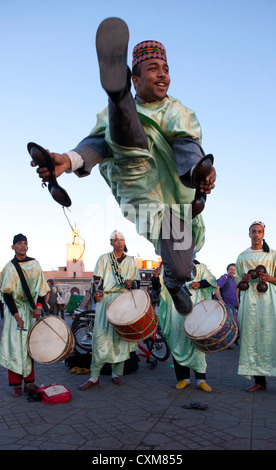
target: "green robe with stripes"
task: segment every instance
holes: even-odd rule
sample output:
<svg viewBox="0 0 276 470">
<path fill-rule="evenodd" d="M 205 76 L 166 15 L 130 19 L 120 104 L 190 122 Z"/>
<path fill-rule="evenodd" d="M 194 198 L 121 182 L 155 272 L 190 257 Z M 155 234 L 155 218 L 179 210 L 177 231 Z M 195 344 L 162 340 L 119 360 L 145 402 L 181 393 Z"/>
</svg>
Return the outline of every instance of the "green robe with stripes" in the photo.
<svg viewBox="0 0 276 470">
<path fill-rule="evenodd" d="M 166 287 L 162 285 L 159 312 L 159 317 L 161 326 L 167 342 L 171 350 L 174 357 L 179 364 L 200 373 L 205 373 L 207 365 L 206 364 L 205 354 L 197 349 L 191 339 L 188 338 L 184 330 L 185 318 L 178 313 L 175 308 L 170 295 Z M 203 300 L 212 298 L 212 291 L 216 288 L 217 284 L 215 276 L 209 271 L 205 265 L 200 263 L 201 264 L 196 264 L 197 273 L 194 280 L 186 284 L 192 295 L 191 299 L 194 305 Z M 210 287 L 206 288 L 193 289 L 189 287 L 190 283 L 199 281 L 205 279 L 210 283 Z"/>
<path fill-rule="evenodd" d="M 276 286 L 268 281 L 268 290 L 264 293 L 259 293 L 257 289 L 258 279 L 249 281 L 249 289 L 245 291 L 240 291 L 240 303 L 238 315 L 238 322 L 240 333 L 240 351 L 238 373 L 250 379 L 252 375 L 263 376 L 276 376 Z M 238 284 L 242 277 L 243 273 L 247 273 L 249 269 L 255 269 L 259 264 L 264 265 L 268 273 L 275 278 L 276 274 L 276 251 L 272 250 L 268 253 L 261 250 L 254 250 L 248 249 L 241 253 L 238 258 L 236 264 L 236 283 Z"/>
<path fill-rule="evenodd" d="M 102 301 L 96 304 L 96 310 L 92 346 L 91 377 L 99 377 L 101 369 L 106 362 L 111 364 L 122 363 L 121 368 L 116 371 L 117 375 L 122 375 L 123 371 L 123 362 L 130 357 L 130 352 L 137 350 L 137 343 L 132 342 L 128 342 L 120 338 L 113 326 L 107 319 L 106 312 L 108 306 L 112 300 L 122 293 L 127 292 L 128 289 L 120 286 L 112 267 L 109 254 L 104 254 L 98 260 L 93 274 L 103 279 L 103 297 Z M 119 265 L 121 275 L 124 280 L 140 280 L 140 274 L 137 265 L 132 257 L 127 255 Z"/>
<path fill-rule="evenodd" d="M 183 106 L 178 100 L 168 97 L 159 102 L 140 104 L 136 101 L 136 108 L 141 122 L 148 138 L 148 150 L 137 148 L 122 147 L 113 142 L 110 136 L 108 120 L 108 109 L 103 110 L 97 117 L 97 123 L 91 134 L 105 133 L 105 138 L 110 150 L 110 158 L 105 158 L 100 164 L 100 171 L 120 206 L 123 214 L 127 219 L 136 224 L 137 233 L 143 236 L 154 245 L 156 253 L 160 256 L 160 237 L 163 215 L 166 207 L 182 219 L 186 220 L 188 226 L 191 230 L 199 252 L 204 243 L 205 229 L 203 219 L 201 215 L 192 220 L 190 216 L 190 205 L 194 198 L 195 190 L 188 188 L 182 184 L 178 176 L 175 157 L 172 147 L 174 140 L 181 137 L 187 137 L 201 141 L 201 129 L 194 112 Z"/>
</svg>

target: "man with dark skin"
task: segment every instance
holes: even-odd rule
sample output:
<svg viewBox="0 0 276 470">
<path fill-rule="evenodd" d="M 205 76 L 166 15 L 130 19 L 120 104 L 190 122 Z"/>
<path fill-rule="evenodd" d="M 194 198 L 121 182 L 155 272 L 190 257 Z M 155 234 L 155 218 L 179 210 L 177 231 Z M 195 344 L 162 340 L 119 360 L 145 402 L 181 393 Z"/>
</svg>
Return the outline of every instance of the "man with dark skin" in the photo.
<svg viewBox="0 0 276 470">
<path fill-rule="evenodd" d="M 124 369 L 124 361 L 130 358 L 130 352 L 137 350 L 137 344 L 132 342 L 128 342 L 118 336 L 112 324 L 108 321 L 106 313 L 107 308 L 111 301 L 129 289 L 139 286 L 140 276 L 137 266 L 133 258 L 126 255 L 125 238 L 121 232 L 116 230 L 111 234 L 110 243 L 113 249 L 112 253 L 105 254 L 100 257 L 96 264 L 92 283 L 94 287 L 94 298 L 96 302 L 96 310 L 92 344 L 91 378 L 78 388 L 83 391 L 99 385 L 99 378 L 101 369 L 105 363 L 110 363 L 112 370 L 112 380 L 115 385 L 123 385 L 122 377 Z M 119 283 L 113 269 L 114 261 L 117 266 L 118 271 L 122 277 L 122 284 Z"/>
<path fill-rule="evenodd" d="M 248 288 L 240 293 L 241 298 L 238 316 L 238 322 L 240 333 L 240 353 L 238 373 L 249 378 L 253 376 L 255 380 L 255 384 L 247 389 L 248 392 L 256 392 L 266 389 L 266 376 L 276 376 L 276 258 L 276 254 L 275 250 L 270 249 L 264 239 L 265 229 L 265 224 L 260 221 L 254 221 L 249 228 L 249 236 L 251 240 L 251 246 L 240 254 L 236 263 L 236 280 L 237 284 L 241 281 L 248 283 Z M 267 290 L 259 290 L 259 285 L 260 281 L 266 283 Z M 253 275 L 253 271 L 258 271 L 258 276 Z M 263 272 L 257 270 L 261 267 Z"/>
<path fill-rule="evenodd" d="M 15 253 L 14 259 L 8 263 L 3 269 L 1 275 L 1 290 L 5 304 L 4 325 L 0 347 L 0 364 L 8 369 L 8 375 L 9 385 L 14 387 L 12 394 L 16 398 L 22 395 L 22 381 L 24 381 L 24 391 L 34 390 L 38 388 L 34 383 L 35 376 L 34 369 L 34 363 L 28 352 L 28 336 L 33 325 L 36 319 L 40 317 L 42 310 L 42 303 L 44 298 L 48 291 L 48 287 L 41 268 L 37 260 L 27 256 L 28 246 L 28 242 L 26 236 L 19 234 L 14 237 L 12 248 Z M 35 308 L 31 306 L 24 291 L 20 278 L 14 263 L 18 263 L 27 282 L 32 297 L 34 302 Z"/>
<path fill-rule="evenodd" d="M 79 143 L 75 149 L 63 154 L 50 153 L 55 163 L 55 177 L 66 171 L 73 171 L 80 177 L 88 175 L 95 164 L 100 163 L 100 172 L 110 187 L 125 216 L 136 223 L 137 231 L 153 243 L 157 254 L 162 257 L 164 268 L 164 282 L 172 297 L 177 311 L 184 316 L 191 312 L 192 306 L 189 295 L 185 287 L 185 282 L 191 279 L 194 253 L 202 247 L 204 240 L 204 224 L 200 214 L 204 207 L 206 197 L 215 186 L 216 172 L 213 166 L 213 156 L 204 154 L 201 145 L 201 129 L 194 112 L 185 107 L 178 101 L 167 95 L 170 79 L 165 47 L 157 41 L 145 41 L 136 45 L 133 51 L 132 74 L 129 69 L 126 62 L 128 39 L 128 30 L 126 24 L 118 18 L 109 18 L 102 22 L 97 31 L 96 42 L 100 71 L 101 83 L 108 96 L 108 109 L 98 115 L 98 122 L 89 136 Z M 143 205 L 150 209 L 150 221 L 148 225 L 143 224 L 140 209 Z M 50 173 L 46 166 L 40 165 L 38 172 L 44 182 L 49 181 Z M 134 207 L 135 217 L 125 213 L 125 206 Z M 136 92 L 135 101 L 130 91 L 131 84 L 131 76 Z M 184 211 L 192 204 L 192 218 Z M 152 211 L 152 204 L 158 210 Z M 176 212 L 175 206 L 179 206 Z"/>
</svg>

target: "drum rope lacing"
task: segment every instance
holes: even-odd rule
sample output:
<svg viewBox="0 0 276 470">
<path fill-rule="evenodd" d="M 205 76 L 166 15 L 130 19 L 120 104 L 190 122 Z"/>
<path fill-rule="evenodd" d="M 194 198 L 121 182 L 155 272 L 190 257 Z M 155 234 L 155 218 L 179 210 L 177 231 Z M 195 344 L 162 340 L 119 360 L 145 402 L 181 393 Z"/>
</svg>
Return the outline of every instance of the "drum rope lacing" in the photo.
<svg viewBox="0 0 276 470">
<path fill-rule="evenodd" d="M 37 321 L 40 322 L 42 321 L 45 324 L 51 329 L 53 330 L 56 335 L 60 337 L 65 344 L 67 344 L 67 343 L 58 332 L 53 329 L 55 328 L 53 328 L 42 318 Z"/>
</svg>

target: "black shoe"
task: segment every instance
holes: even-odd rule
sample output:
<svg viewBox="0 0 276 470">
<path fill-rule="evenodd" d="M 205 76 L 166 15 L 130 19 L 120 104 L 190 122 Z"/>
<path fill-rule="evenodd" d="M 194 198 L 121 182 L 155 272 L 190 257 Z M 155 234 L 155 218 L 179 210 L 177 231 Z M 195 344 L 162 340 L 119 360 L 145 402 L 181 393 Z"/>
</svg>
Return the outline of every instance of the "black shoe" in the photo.
<svg viewBox="0 0 276 470">
<path fill-rule="evenodd" d="M 213 165 L 214 159 L 213 155 L 209 154 L 209 155 L 204 156 L 197 164 L 194 169 L 192 175 L 192 184 L 194 187 L 198 187 L 201 181 L 204 181 L 205 179 L 210 173 L 212 169 Z"/>
<path fill-rule="evenodd" d="M 194 169 L 192 176 L 192 185 L 197 188 L 196 190 L 195 197 L 192 203 L 192 218 L 194 218 L 198 215 L 204 210 L 206 201 L 206 194 L 202 193 L 199 189 L 199 185 L 201 181 L 202 181 L 209 175 L 211 170 L 213 166 L 214 157 L 210 154 L 202 158 L 198 163 Z"/>
<path fill-rule="evenodd" d="M 166 286 L 171 296 L 174 303 L 174 305 L 179 314 L 186 316 L 192 311 L 193 307 L 193 305 L 190 298 L 190 294 L 187 289 L 183 286 L 168 286 L 169 285 Z"/>
<path fill-rule="evenodd" d="M 60 204 L 65 207 L 71 206 L 71 200 L 69 196 L 65 190 L 59 185 L 56 179 L 54 172 L 55 168 L 55 164 L 53 159 L 44 148 L 30 141 L 27 146 L 28 151 L 32 158 L 35 163 L 40 167 L 47 167 L 50 174 L 49 178 L 48 189 L 54 200 Z"/>
<path fill-rule="evenodd" d="M 100 79 L 103 87 L 112 100 L 120 100 L 124 95 L 126 90 L 130 89 L 130 72 L 127 66 L 127 55 L 129 36 L 129 31 L 125 22 L 118 18 L 107 18 L 99 25 L 96 36 L 96 46 L 100 71 Z"/>
</svg>

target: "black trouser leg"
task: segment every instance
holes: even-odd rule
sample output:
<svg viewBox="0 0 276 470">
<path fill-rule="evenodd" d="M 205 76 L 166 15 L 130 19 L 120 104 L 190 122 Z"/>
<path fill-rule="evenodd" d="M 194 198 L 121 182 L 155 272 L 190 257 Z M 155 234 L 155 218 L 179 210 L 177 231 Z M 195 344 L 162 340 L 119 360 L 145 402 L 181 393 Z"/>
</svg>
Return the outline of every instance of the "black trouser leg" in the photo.
<svg viewBox="0 0 276 470">
<path fill-rule="evenodd" d="M 255 383 L 259 385 L 266 386 L 266 380 L 265 376 L 254 376 L 255 382 Z"/>
<path fill-rule="evenodd" d="M 108 106 L 109 112 L 109 122 L 110 134 L 113 141 L 120 146 L 145 149 L 148 149 L 148 141 L 147 136 L 137 114 L 135 103 L 132 95 L 129 90 L 124 97 L 116 103 L 109 98 L 109 102 Z"/>
<path fill-rule="evenodd" d="M 175 373 L 177 381 L 185 380 L 190 378 L 190 370 L 188 367 L 180 365 L 173 356 L 173 360 Z"/>
<path fill-rule="evenodd" d="M 163 262 L 164 272 L 164 281 L 165 285 L 174 284 L 172 285 L 182 286 L 187 281 L 191 280 L 191 276 L 193 269 L 193 258 L 195 250 L 195 244 L 193 240 L 191 230 L 187 227 L 187 223 L 176 216 L 166 207 L 162 223 L 161 256 Z"/>
<path fill-rule="evenodd" d="M 173 360 L 175 372 L 176 377 L 177 381 L 186 380 L 190 378 L 190 368 L 180 365 L 173 356 Z M 200 378 L 201 380 L 205 380 L 206 378 L 206 373 L 201 373 L 194 371 L 195 377 L 198 381 Z"/>
</svg>

